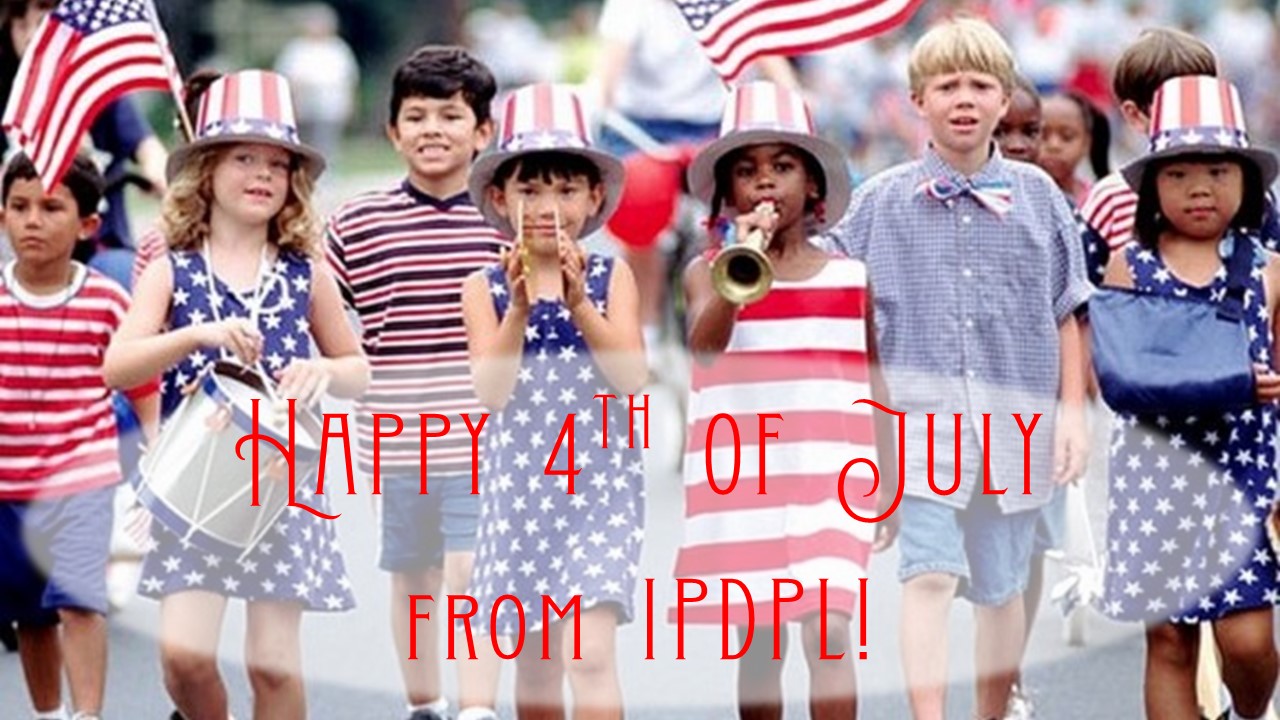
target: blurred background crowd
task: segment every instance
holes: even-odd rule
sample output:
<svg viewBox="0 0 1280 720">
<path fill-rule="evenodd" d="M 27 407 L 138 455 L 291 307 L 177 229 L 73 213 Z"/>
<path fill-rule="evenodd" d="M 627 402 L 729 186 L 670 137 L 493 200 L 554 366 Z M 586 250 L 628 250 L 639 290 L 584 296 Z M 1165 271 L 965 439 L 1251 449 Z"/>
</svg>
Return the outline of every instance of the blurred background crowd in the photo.
<svg viewBox="0 0 1280 720">
<path fill-rule="evenodd" d="M 341 170 L 340 139 L 380 136 L 390 67 L 414 47 L 425 42 L 459 42 L 472 48 L 490 65 L 503 88 L 543 80 L 583 83 L 606 51 L 600 28 L 601 3 L 564 0 L 469 2 L 462 0 L 334 0 L 329 4 L 257 0 L 162 0 L 157 4 L 182 68 L 276 66 L 294 80 L 304 134 L 331 154 Z M 906 52 L 917 33 L 940 16 L 962 12 L 987 18 L 1009 39 L 1024 74 L 1043 92 L 1066 88 L 1081 92 L 1107 113 L 1115 113 L 1109 90 L 1110 68 L 1119 52 L 1143 27 L 1172 24 L 1202 37 L 1216 49 L 1226 74 L 1240 87 L 1255 141 L 1273 146 L 1280 137 L 1280 35 L 1276 0 L 1063 0 L 928 0 L 906 31 L 793 60 L 800 82 L 809 90 L 822 129 L 848 148 L 855 172 L 864 176 L 915 153 L 920 133 L 906 93 Z M 1122 159 L 1138 149 L 1122 145 L 1133 140 L 1118 133 L 1113 152 Z M 170 110 L 155 108 L 153 118 Z"/>
</svg>

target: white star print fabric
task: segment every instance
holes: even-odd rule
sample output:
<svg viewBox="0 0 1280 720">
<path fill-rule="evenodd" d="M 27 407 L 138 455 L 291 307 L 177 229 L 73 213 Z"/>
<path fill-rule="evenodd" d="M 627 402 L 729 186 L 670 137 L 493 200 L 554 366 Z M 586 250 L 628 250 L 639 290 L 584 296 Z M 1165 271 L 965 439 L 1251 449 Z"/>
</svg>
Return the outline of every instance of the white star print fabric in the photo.
<svg viewBox="0 0 1280 720">
<path fill-rule="evenodd" d="M 140 594 L 155 598 L 187 590 L 204 590 L 249 601 L 270 600 L 300 603 L 309 610 L 338 611 L 350 609 L 356 605 L 333 521 L 321 519 L 297 507 L 288 508 L 263 539 L 242 561 L 236 554 L 222 555 L 197 548 L 155 520 L 152 528 L 155 544 L 145 559 L 139 586 Z M 264 363 L 269 371 L 281 370 L 293 359 L 310 357 L 312 344 L 306 316 L 310 305 L 311 267 L 309 259 L 284 251 L 264 279 L 266 284 L 258 326 L 264 337 Z M 215 320 L 208 287 L 208 270 L 199 252 L 173 252 L 174 291 L 168 326 L 173 329 Z M 221 355 L 216 347 L 196 351 L 165 373 L 162 385 L 162 412 L 166 418 L 181 402 L 181 389 Z M 223 317 L 250 317 L 246 300 L 215 278 L 221 304 L 217 314 Z M 313 474 L 298 482 L 298 501 L 328 514 L 327 497 L 314 495 L 315 481 Z"/>
<path fill-rule="evenodd" d="M 1234 611 L 1280 604 L 1280 578 L 1265 528 L 1277 491 L 1275 456 L 1275 409 L 1261 406 L 1240 413 L 1211 417 L 1117 416 L 1110 455 L 1110 489 L 1104 612 L 1114 619 L 1192 623 L 1216 620 Z M 1225 271 L 1204 288 L 1186 285 L 1170 272 L 1156 252 L 1133 245 L 1125 249 L 1138 291 L 1176 296 L 1220 299 L 1225 291 Z M 1261 266 L 1256 264 L 1244 300 L 1254 362 L 1269 364 L 1272 335 L 1267 316 Z"/>
<path fill-rule="evenodd" d="M 478 633 L 489 633 L 492 604 L 500 595 L 513 594 L 522 604 L 526 632 L 540 631 L 544 594 L 561 607 L 580 594 L 582 611 L 606 602 L 617 606 L 620 624 L 632 620 L 643 532 L 645 499 L 640 430 L 636 432 L 637 449 L 628 449 L 627 397 L 609 401 L 609 449 L 602 449 L 604 422 L 597 394 L 613 393 L 562 302 L 543 299 L 533 303 L 525 335 L 524 360 L 512 398 L 502 412 L 493 416 L 485 459 L 477 550 L 470 590 L 480 607 L 470 626 Z M 582 471 L 575 479 L 575 495 L 567 494 L 567 477 L 543 474 L 568 414 L 575 413 L 575 466 Z M 604 313 L 613 259 L 593 255 L 588 258 L 587 297 Z M 500 266 L 487 270 L 491 292 L 499 318 L 505 314 L 510 294 Z M 520 618 L 512 602 L 504 602 L 496 615 L 498 635 L 515 635 Z M 551 468 L 567 468 L 567 444 L 562 444 Z"/>
</svg>

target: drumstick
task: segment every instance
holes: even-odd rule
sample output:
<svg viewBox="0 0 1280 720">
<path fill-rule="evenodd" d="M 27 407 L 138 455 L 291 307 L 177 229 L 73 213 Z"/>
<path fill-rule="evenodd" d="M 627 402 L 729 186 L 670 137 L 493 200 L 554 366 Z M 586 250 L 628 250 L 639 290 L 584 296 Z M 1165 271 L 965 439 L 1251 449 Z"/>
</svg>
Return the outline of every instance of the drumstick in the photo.
<svg viewBox="0 0 1280 720">
<path fill-rule="evenodd" d="M 532 289 L 531 259 L 528 245 L 523 232 L 524 218 L 524 202 L 520 199 L 517 210 L 518 216 L 517 237 L 518 249 L 521 261 L 525 285 L 526 298 L 531 302 L 533 298 Z"/>
</svg>

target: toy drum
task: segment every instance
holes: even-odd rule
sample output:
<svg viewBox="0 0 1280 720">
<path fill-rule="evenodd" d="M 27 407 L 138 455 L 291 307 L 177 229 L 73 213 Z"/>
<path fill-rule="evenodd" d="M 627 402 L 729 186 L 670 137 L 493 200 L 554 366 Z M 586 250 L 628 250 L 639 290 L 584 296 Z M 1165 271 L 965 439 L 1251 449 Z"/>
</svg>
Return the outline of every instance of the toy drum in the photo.
<svg viewBox="0 0 1280 720">
<path fill-rule="evenodd" d="M 288 449 L 288 428 L 277 416 L 264 379 L 255 371 L 231 363 L 218 362 L 198 380 L 198 387 L 186 397 L 163 426 L 154 447 L 140 461 L 139 499 L 162 524 L 191 544 L 214 553 L 244 556 L 261 540 L 288 505 L 288 472 L 270 472 L 273 462 L 279 469 L 284 459 L 271 443 L 259 441 L 259 506 L 251 506 L 253 471 L 250 445 L 243 446 L 244 461 L 235 454 L 238 440 L 252 433 L 252 400 L 259 399 L 259 434 L 272 437 Z M 295 418 L 295 476 L 299 481 L 308 477 L 318 463 L 321 434 L 319 424 L 310 413 L 298 412 Z"/>
</svg>

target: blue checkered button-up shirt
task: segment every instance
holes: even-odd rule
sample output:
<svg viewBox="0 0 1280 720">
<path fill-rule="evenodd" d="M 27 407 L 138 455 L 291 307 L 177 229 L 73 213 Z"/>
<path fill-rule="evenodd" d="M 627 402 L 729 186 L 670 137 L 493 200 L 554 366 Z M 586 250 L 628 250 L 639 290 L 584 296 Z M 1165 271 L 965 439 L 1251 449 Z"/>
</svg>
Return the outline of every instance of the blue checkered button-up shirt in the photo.
<svg viewBox="0 0 1280 720">
<path fill-rule="evenodd" d="M 984 413 L 990 413 L 991 485 L 1010 490 L 999 499 L 1005 513 L 1038 508 L 1050 499 L 1054 426 L 1060 378 L 1059 324 L 1088 299 L 1090 289 L 1076 223 L 1066 200 L 1047 174 L 1032 165 L 1004 160 L 995 152 L 972 181 L 1005 181 L 1012 185 L 1013 208 L 1001 218 L 966 194 L 943 202 L 918 191 L 924 181 L 942 176 L 960 183 L 964 178 L 929 148 L 922 159 L 891 168 L 855 190 L 849 211 L 824 239 L 838 250 L 866 262 L 874 295 L 875 332 L 893 409 L 907 413 L 905 493 L 963 508 L 982 485 Z M 939 497 L 928 485 L 926 414 L 935 412 L 934 475 L 936 486 L 947 489 L 955 479 L 955 413 L 961 413 L 961 487 L 953 494 Z M 1020 413 L 1028 427 L 1035 413 L 1043 413 L 1030 437 L 1030 495 L 1023 494 L 1024 462 L 1023 435 L 1012 414 Z"/>
</svg>

